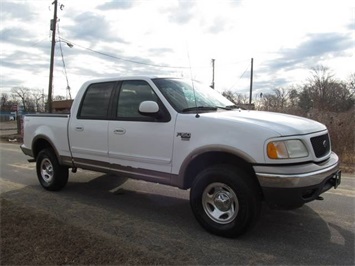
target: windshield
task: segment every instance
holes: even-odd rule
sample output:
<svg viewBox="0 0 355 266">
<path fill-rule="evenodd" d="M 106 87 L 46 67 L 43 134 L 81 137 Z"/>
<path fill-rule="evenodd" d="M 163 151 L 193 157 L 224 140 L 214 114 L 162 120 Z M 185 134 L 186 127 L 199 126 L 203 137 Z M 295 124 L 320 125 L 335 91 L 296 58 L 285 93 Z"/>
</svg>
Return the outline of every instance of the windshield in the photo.
<svg viewBox="0 0 355 266">
<path fill-rule="evenodd" d="M 158 88 L 174 108 L 177 112 L 194 111 L 198 110 L 199 111 L 210 111 L 217 110 L 217 108 L 226 108 L 231 107 L 235 105 L 219 93 L 208 86 L 203 86 L 201 83 L 194 81 L 192 86 L 191 82 L 186 81 L 181 79 L 153 79 L 153 81 Z"/>
</svg>

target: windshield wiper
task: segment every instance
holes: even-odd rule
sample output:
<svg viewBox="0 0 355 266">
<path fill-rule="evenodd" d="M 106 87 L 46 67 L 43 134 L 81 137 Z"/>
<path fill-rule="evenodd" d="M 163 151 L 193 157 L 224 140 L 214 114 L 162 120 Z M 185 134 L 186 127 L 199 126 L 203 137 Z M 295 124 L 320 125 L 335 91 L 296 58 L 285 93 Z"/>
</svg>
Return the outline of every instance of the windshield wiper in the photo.
<svg viewBox="0 0 355 266">
<path fill-rule="evenodd" d="M 240 109 L 244 110 L 246 109 L 237 105 L 230 105 L 225 107 L 229 109 L 229 110 L 234 109 Z"/>
<path fill-rule="evenodd" d="M 239 107 L 235 105 L 231 105 L 229 106 L 197 106 L 185 108 L 181 111 L 183 112 L 196 111 L 217 111 L 217 109 L 230 110 L 234 109 L 239 108 Z"/>
<path fill-rule="evenodd" d="M 227 110 L 231 110 L 235 107 L 233 106 L 223 106 L 225 107 L 221 106 L 217 106 L 215 107 L 220 109 Z"/>
<path fill-rule="evenodd" d="M 197 106 L 193 107 L 190 107 L 182 109 L 182 112 L 197 111 L 215 111 L 220 107 L 206 106 Z"/>
</svg>

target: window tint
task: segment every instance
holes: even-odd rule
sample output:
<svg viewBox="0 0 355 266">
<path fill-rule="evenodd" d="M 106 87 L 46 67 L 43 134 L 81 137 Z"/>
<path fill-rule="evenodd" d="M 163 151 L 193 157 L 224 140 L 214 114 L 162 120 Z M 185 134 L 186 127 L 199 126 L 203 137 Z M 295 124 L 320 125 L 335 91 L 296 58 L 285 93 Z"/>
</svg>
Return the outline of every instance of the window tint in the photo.
<svg viewBox="0 0 355 266">
<path fill-rule="evenodd" d="M 107 83 L 99 83 L 90 85 L 85 94 L 79 114 L 79 118 L 95 119 L 99 119 L 106 118 L 108 114 L 109 103 L 110 99 L 114 86 L 115 82 L 111 82 Z"/>
<path fill-rule="evenodd" d="M 152 119 L 139 113 L 139 105 L 144 101 L 153 101 L 158 102 L 158 99 L 154 92 L 148 83 L 144 81 L 138 80 L 134 80 L 132 81 L 123 81 L 120 92 L 119 96 L 117 112 L 117 117 L 122 118 L 137 118 L 145 120 L 150 120 Z"/>
</svg>

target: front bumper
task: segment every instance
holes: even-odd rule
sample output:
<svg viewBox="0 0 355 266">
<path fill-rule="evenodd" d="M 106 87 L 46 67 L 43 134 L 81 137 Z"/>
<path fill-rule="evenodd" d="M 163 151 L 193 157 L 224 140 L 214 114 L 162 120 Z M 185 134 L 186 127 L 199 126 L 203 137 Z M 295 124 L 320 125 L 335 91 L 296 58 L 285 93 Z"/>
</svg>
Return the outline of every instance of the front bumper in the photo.
<svg viewBox="0 0 355 266">
<path fill-rule="evenodd" d="M 318 198 L 320 194 L 334 187 L 335 188 L 340 184 L 341 176 L 341 172 L 339 169 L 339 161 L 338 156 L 333 152 L 328 160 L 320 164 L 310 163 L 298 165 L 292 165 L 282 166 L 278 165 L 274 166 L 254 166 L 255 171 L 264 195 L 264 199 L 271 207 L 280 208 L 296 208 L 301 206 L 305 203 L 309 202 Z"/>
</svg>

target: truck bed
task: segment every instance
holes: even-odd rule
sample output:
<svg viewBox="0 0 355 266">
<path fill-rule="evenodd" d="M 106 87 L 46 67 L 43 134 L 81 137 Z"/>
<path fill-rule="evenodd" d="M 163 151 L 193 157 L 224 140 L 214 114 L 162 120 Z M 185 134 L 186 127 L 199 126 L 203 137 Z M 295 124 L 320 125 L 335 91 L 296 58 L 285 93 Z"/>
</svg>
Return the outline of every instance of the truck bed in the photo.
<svg viewBox="0 0 355 266">
<path fill-rule="evenodd" d="M 56 153 L 66 156 L 70 156 L 69 144 L 68 139 L 68 133 L 67 133 L 70 114 L 30 114 L 25 116 L 24 121 L 24 126 L 26 129 L 26 133 L 24 136 L 24 145 L 26 149 L 32 150 L 32 145 L 38 138 L 42 136 L 46 136 L 46 139 L 54 145 L 51 147 L 56 147 Z"/>
</svg>

